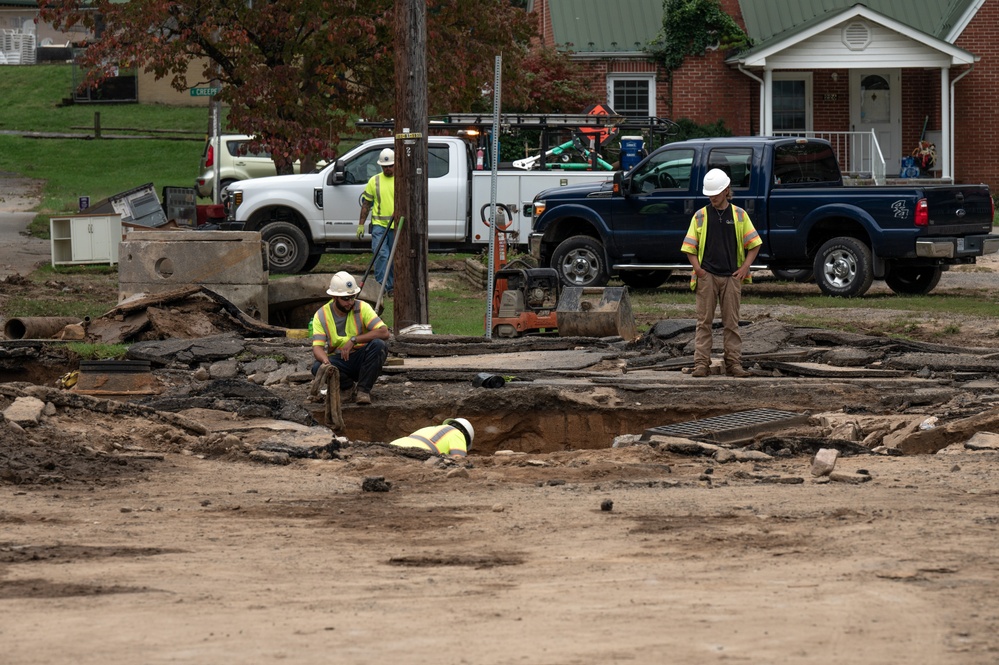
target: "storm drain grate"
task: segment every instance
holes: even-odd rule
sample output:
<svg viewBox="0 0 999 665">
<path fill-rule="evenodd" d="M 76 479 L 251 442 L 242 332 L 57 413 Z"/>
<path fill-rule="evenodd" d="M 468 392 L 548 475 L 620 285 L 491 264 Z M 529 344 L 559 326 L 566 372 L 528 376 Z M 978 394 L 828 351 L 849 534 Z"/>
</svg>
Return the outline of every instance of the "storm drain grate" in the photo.
<svg viewBox="0 0 999 665">
<path fill-rule="evenodd" d="M 654 435 L 671 436 L 716 443 L 733 443 L 751 440 L 757 433 L 807 422 L 810 415 L 771 409 L 754 409 L 746 411 L 698 420 L 650 428 L 643 433 L 641 440 L 647 440 Z"/>
</svg>

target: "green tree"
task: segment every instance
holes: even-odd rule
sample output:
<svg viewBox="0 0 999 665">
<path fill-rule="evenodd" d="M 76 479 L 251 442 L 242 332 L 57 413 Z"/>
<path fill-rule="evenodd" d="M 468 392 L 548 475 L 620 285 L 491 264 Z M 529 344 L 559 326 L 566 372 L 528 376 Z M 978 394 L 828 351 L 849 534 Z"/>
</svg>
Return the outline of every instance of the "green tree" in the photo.
<svg viewBox="0 0 999 665">
<path fill-rule="evenodd" d="M 718 0 L 663 0 L 663 26 L 655 42 L 647 46 L 646 50 L 659 65 L 667 71 L 669 94 L 669 105 L 672 112 L 673 74 L 683 63 L 687 56 L 701 56 L 710 48 L 716 47 L 725 51 L 742 49 L 750 45 L 749 37 L 729 15 L 724 12 Z"/>
</svg>

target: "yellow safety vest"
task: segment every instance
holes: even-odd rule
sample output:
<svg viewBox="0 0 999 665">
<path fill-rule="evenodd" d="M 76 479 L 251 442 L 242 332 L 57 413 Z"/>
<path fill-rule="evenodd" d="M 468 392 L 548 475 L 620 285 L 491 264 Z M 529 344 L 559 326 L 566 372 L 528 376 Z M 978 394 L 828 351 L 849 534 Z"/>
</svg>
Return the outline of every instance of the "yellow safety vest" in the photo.
<svg viewBox="0 0 999 665">
<path fill-rule="evenodd" d="M 461 430 L 450 425 L 439 425 L 420 429 L 406 437 L 399 438 L 389 443 L 390 445 L 409 448 L 423 448 L 440 455 L 458 454 L 463 456 L 467 454 L 465 435 Z"/>
<path fill-rule="evenodd" d="M 334 315 L 332 311 L 333 301 L 328 302 L 316 312 L 310 325 L 313 346 L 325 346 L 330 350 L 338 348 L 350 338 L 376 328 L 385 327 L 384 323 L 369 304 L 363 301 L 355 300 L 352 310 L 347 316 L 345 324 L 345 336 L 339 336 L 335 324 Z M 363 342 L 356 347 L 364 347 Z"/>
<path fill-rule="evenodd" d="M 388 227 L 394 216 L 394 177 L 388 177 L 383 173 L 379 173 L 369 179 L 362 196 L 365 201 L 372 205 L 372 223 L 379 226 Z"/>
<path fill-rule="evenodd" d="M 740 266 L 745 259 L 746 251 L 763 244 L 746 211 L 732 204 L 731 207 L 737 241 L 737 262 Z M 695 212 L 681 247 L 682 252 L 697 255 L 699 261 L 703 259 L 705 245 L 704 240 L 707 230 L 707 206 Z M 691 273 L 690 286 L 691 290 L 696 290 L 697 276 L 693 269 Z M 752 282 L 751 272 L 742 282 L 747 284 Z"/>
</svg>

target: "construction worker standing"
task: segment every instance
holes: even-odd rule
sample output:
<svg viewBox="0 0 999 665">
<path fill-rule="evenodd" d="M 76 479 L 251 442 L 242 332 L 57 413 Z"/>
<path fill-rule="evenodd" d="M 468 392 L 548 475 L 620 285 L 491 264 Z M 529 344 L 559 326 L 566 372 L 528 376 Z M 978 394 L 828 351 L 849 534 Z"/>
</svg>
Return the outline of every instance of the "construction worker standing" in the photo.
<svg viewBox="0 0 999 665">
<path fill-rule="evenodd" d="M 704 177 L 702 192 L 709 200 L 709 205 L 695 212 L 681 248 L 692 266 L 690 288 L 695 291 L 696 319 L 694 365 L 693 377 L 708 377 L 710 372 L 714 312 L 720 307 L 723 330 L 723 358 L 727 375 L 738 378 L 751 376 L 741 365 L 741 337 L 738 331 L 742 284 L 751 282 L 751 265 L 759 252 L 762 242 L 746 211 L 730 203 L 732 197 L 730 177 L 721 169 L 711 169 Z"/>
<path fill-rule="evenodd" d="M 371 244 L 373 252 L 377 252 L 373 266 L 375 279 L 383 286 L 386 294 L 391 296 L 393 292 L 394 280 L 393 266 L 389 265 L 389 258 L 394 241 L 395 226 L 394 209 L 394 150 L 385 147 L 380 153 L 376 163 L 382 168 L 382 172 L 370 178 L 362 195 L 360 218 L 356 238 L 361 239 L 364 232 L 364 225 L 369 211 L 372 211 Z"/>
<path fill-rule="evenodd" d="M 390 445 L 399 447 L 424 449 L 438 455 L 457 457 L 465 456 L 471 448 L 474 435 L 474 430 L 470 422 L 463 418 L 445 419 L 441 425 L 423 428 L 405 437 L 391 441 Z"/>
</svg>

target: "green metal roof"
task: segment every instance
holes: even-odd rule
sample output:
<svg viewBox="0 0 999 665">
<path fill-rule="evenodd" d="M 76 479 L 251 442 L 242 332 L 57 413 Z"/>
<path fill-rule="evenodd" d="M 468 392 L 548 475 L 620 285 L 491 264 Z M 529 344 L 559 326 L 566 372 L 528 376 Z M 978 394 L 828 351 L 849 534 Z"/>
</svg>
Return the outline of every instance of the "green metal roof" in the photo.
<svg viewBox="0 0 999 665">
<path fill-rule="evenodd" d="M 754 44 L 758 45 L 784 33 L 833 15 L 858 4 L 941 40 L 945 39 L 953 27 L 976 0 L 869 0 L 859 3 L 854 0 L 739 0 L 747 32 Z"/>
<path fill-rule="evenodd" d="M 854 0 L 739 0 L 747 32 L 754 45 L 758 46 L 774 38 L 781 38 L 858 4 L 943 41 L 976 0 L 869 0 L 859 3 Z M 556 45 L 581 53 L 641 52 L 647 43 L 655 40 L 662 27 L 663 0 L 549 0 L 548 7 Z"/>
<path fill-rule="evenodd" d="M 580 53 L 642 52 L 648 42 L 652 41 L 662 29 L 663 0 L 549 0 L 548 5 L 556 45 Z"/>
</svg>

